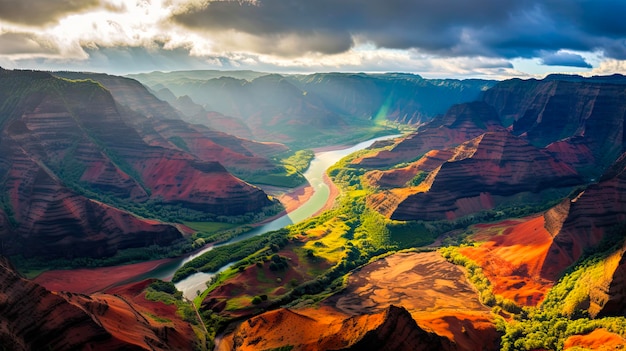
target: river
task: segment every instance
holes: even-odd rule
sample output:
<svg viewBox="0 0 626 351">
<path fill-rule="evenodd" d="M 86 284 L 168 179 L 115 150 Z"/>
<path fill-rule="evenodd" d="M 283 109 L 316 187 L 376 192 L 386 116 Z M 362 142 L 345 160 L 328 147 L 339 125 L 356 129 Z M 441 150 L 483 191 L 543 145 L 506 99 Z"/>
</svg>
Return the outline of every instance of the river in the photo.
<svg viewBox="0 0 626 351">
<path fill-rule="evenodd" d="M 344 157 L 354 152 L 368 147 L 376 141 L 397 137 L 400 135 L 394 135 L 370 139 L 350 147 L 340 148 L 334 150 L 317 152 L 304 176 L 312 187 L 314 191 L 309 200 L 295 210 L 258 227 L 242 235 L 236 237 L 227 242 L 208 247 L 185 257 L 181 257 L 132 279 L 134 281 L 150 278 L 157 278 L 165 280 L 170 280 L 175 271 L 187 262 L 217 247 L 229 244 L 271 231 L 277 230 L 292 224 L 297 223 L 314 215 L 325 205 L 330 195 L 330 189 L 324 181 L 324 175 L 327 169 Z M 197 291 L 203 291 L 206 287 L 205 283 L 217 273 L 203 273 L 199 272 L 175 284 L 177 289 L 183 292 L 184 296 L 190 299 L 196 298 Z M 218 272 L 225 271 L 232 263 L 221 268 Z"/>
</svg>

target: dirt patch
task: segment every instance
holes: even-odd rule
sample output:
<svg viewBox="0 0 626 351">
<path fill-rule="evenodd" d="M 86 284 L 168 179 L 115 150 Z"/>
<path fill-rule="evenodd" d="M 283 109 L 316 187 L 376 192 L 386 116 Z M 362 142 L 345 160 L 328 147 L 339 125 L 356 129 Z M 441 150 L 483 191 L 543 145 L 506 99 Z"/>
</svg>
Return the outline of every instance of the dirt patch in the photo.
<svg viewBox="0 0 626 351">
<path fill-rule="evenodd" d="M 50 291 L 64 291 L 87 294 L 103 291 L 119 282 L 127 280 L 156 268 L 171 261 L 170 259 L 163 259 L 159 260 L 144 262 L 135 264 L 88 269 L 58 270 L 46 271 L 34 279 L 35 282 L 43 286 Z"/>
<path fill-rule="evenodd" d="M 581 348 L 595 350 L 605 350 L 603 351 L 622 349 L 626 346 L 626 339 L 614 333 L 612 333 L 604 329 L 597 329 L 590 333 L 585 335 L 575 335 L 568 338 L 564 344 L 564 350 L 572 348 Z"/>
<path fill-rule="evenodd" d="M 448 262 L 436 251 L 426 253 L 398 253 L 376 261 L 355 272 L 350 276 L 348 286 L 343 292 L 332 297 L 324 302 L 324 306 L 332 307 L 348 315 L 356 315 L 378 313 L 393 304 L 407 309 L 420 327 L 446 337 L 455 342 L 463 349 L 488 349 L 497 342 L 498 338 L 489 309 L 481 304 L 477 293 L 467 280 L 462 269 Z"/>
<path fill-rule="evenodd" d="M 282 203 L 285 208 L 285 212 L 289 213 L 295 210 L 301 206 L 309 200 L 313 194 L 314 190 L 312 186 L 308 185 L 298 187 L 288 192 L 282 194 L 278 196 L 278 200 Z"/>
<path fill-rule="evenodd" d="M 543 216 L 538 216 L 520 219 L 510 220 L 488 225 L 474 226 L 478 231 L 472 238 L 477 241 L 484 242 L 480 246 L 461 248 L 460 253 L 477 262 L 483 269 L 484 273 L 490 281 L 493 287 L 493 292 L 522 305 L 534 306 L 543 300 L 544 296 L 555 282 L 547 277 L 542 276 L 541 271 L 552 242 L 552 237 L 545 227 L 545 220 Z"/>
<path fill-rule="evenodd" d="M 344 292 L 329 299 L 325 304 L 331 305 L 344 312 L 353 315 L 358 314 L 379 312 L 391 304 L 403 305 L 410 313 L 439 311 L 443 309 L 448 309 L 457 311 L 466 310 L 489 312 L 487 308 L 480 303 L 476 292 L 466 279 L 463 271 L 458 267 L 448 262 L 436 251 L 426 253 L 399 253 L 376 261 L 364 267 L 350 276 L 348 286 Z"/>
</svg>

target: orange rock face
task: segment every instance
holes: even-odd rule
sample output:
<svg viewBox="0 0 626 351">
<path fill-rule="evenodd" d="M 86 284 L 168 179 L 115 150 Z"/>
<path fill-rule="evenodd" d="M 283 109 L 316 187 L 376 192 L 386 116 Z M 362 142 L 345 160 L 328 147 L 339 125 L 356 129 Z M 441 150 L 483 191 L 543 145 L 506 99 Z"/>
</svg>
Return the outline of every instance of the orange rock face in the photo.
<svg viewBox="0 0 626 351">
<path fill-rule="evenodd" d="M 626 221 L 626 155 L 623 155 L 607 172 L 598 183 L 590 186 L 575 198 L 569 201 L 567 213 L 564 217 L 559 231 L 554 233 L 554 242 L 546 259 L 545 270 L 547 274 L 553 274 L 561 271 L 579 258 L 585 249 L 593 248 L 604 240 L 614 240 L 606 237 L 607 233 L 617 230 L 615 226 Z"/>
<path fill-rule="evenodd" d="M 582 348 L 590 350 L 606 351 L 611 350 L 622 349 L 626 343 L 626 339 L 614 333 L 612 333 L 604 329 L 597 329 L 590 333 L 585 335 L 575 335 L 568 338 L 564 344 L 564 350 L 576 348 Z"/>
<path fill-rule="evenodd" d="M 460 253 L 476 262 L 482 267 L 484 273 L 491 283 L 494 293 L 503 297 L 514 301 L 520 305 L 534 306 L 541 302 L 558 277 L 541 275 L 545 260 L 552 243 L 552 237 L 545 227 L 545 219 L 543 215 L 530 218 L 517 219 L 486 225 L 475 225 L 477 232 L 472 238 L 481 244 L 477 246 L 462 248 Z"/>
</svg>

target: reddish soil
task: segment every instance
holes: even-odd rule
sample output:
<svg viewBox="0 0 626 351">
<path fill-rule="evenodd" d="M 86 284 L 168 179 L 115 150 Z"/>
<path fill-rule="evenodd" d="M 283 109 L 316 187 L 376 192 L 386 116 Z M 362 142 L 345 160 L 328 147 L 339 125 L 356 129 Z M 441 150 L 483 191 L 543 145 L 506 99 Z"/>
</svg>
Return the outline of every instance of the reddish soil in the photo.
<svg viewBox="0 0 626 351">
<path fill-rule="evenodd" d="M 314 216 L 331 209 L 334 205 L 336 199 L 339 195 L 340 194 L 340 190 L 332 181 L 328 176 L 326 173 L 323 175 L 323 179 L 325 183 L 329 188 L 330 191 L 329 196 L 325 204 L 318 212 L 314 214 Z"/>
<path fill-rule="evenodd" d="M 568 338 L 564 344 L 564 350 L 572 348 L 581 348 L 593 350 L 601 350 L 605 351 L 622 349 L 626 347 L 626 339 L 614 333 L 612 333 L 604 329 L 597 329 L 590 333 L 585 335 L 575 335 Z"/>
<path fill-rule="evenodd" d="M 334 296 L 324 302 L 325 306 L 333 307 L 349 315 L 355 315 L 378 312 L 392 304 L 403 307 L 409 311 L 418 325 L 428 331 L 432 331 L 457 343 L 461 349 L 489 349 L 498 338 L 489 309 L 480 303 L 477 293 L 470 284 L 460 268 L 448 262 L 437 252 L 427 253 L 398 253 L 376 261 L 353 273 L 344 292 Z"/>
<path fill-rule="evenodd" d="M 485 274 L 492 284 L 494 293 L 515 301 L 518 304 L 531 306 L 538 305 L 554 282 L 541 275 L 541 271 L 544 261 L 552 243 L 552 235 L 544 228 L 545 220 L 543 216 L 538 216 L 515 220 L 510 220 L 488 225 L 477 225 L 473 227 L 479 231 L 472 238 L 483 243 L 478 246 L 462 248 L 460 253 L 475 261 L 482 267 Z"/>
<path fill-rule="evenodd" d="M 351 275 L 345 290 L 322 302 L 318 308 L 304 307 L 271 311 L 245 321 L 231 334 L 227 335 L 218 342 L 217 350 L 227 350 L 237 346 L 238 350 L 268 349 L 290 345 L 296 350 L 341 349 L 348 347 L 368 332 L 379 329 L 384 320 L 385 313 L 392 305 L 404 307 L 421 329 L 441 339 L 447 339 L 455 342 L 459 350 L 497 349 L 498 337 L 489 309 L 479 303 L 477 294 L 468 282 L 460 268 L 448 262 L 436 252 L 426 253 L 400 253 L 381 259 L 362 268 Z M 396 339 L 405 335 L 407 324 L 405 320 L 398 320 L 393 326 Z M 416 349 L 404 344 L 404 349 Z M 422 348 L 426 345 L 420 342 Z"/>
<path fill-rule="evenodd" d="M 170 329 L 176 332 L 167 332 L 167 340 L 170 347 L 184 349 L 192 346 L 191 344 L 196 337 L 189 323 L 183 321 L 177 313 L 177 307 L 174 305 L 168 305 L 159 301 L 153 301 L 145 299 L 145 288 L 155 280 L 149 279 L 143 281 L 111 289 L 105 292 L 107 295 L 101 294 L 97 294 L 94 296 L 107 296 L 110 294 L 118 296 L 127 301 L 131 302 L 136 310 L 149 318 L 146 318 L 152 326 L 157 328 Z M 153 316 L 159 317 L 159 320 L 152 319 Z"/>
<path fill-rule="evenodd" d="M 36 277 L 33 281 L 52 291 L 64 291 L 87 294 L 103 291 L 119 282 L 132 278 L 146 272 L 170 261 L 169 259 L 162 259 L 134 264 L 119 266 L 106 267 L 89 269 L 57 270 L 47 271 Z"/>
</svg>

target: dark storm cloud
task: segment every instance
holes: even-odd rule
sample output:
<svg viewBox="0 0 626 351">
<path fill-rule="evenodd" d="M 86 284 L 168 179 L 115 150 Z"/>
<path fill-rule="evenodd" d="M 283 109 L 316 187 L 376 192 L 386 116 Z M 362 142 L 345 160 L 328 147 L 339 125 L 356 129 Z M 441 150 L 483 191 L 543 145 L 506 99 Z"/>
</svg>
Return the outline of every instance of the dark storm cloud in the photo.
<svg viewBox="0 0 626 351">
<path fill-rule="evenodd" d="M 558 52 L 556 53 L 550 53 L 545 55 L 541 57 L 542 64 L 550 66 L 566 66 L 570 67 L 593 68 L 581 55 L 571 53 L 563 52 Z"/>
<path fill-rule="evenodd" d="M 327 53 L 341 52 L 354 45 L 355 37 L 370 41 L 379 47 L 401 49 L 416 48 L 422 51 L 449 56 L 472 56 L 476 55 L 511 58 L 518 57 L 538 57 L 541 52 L 555 52 L 562 49 L 586 51 L 601 50 L 609 57 L 626 59 L 626 21 L 622 18 L 626 11 L 626 1 L 616 0 L 520 0 L 516 1 L 486 0 L 469 1 L 465 0 L 386 0 L 293 0 L 221 1 L 207 1 L 203 5 L 180 9 L 172 18 L 176 22 L 190 28 L 202 29 L 211 32 L 231 31 L 247 33 L 252 36 L 277 38 L 292 36 L 303 38 L 303 44 L 297 49 Z M 304 38 L 313 36 L 324 39 L 308 45 Z"/>
<path fill-rule="evenodd" d="M 80 12 L 95 7 L 99 5 L 99 0 L 0 0 L 0 20 L 4 20 L 9 22 L 34 26 L 41 26 L 58 21 L 59 19 L 68 14 Z"/>
</svg>

